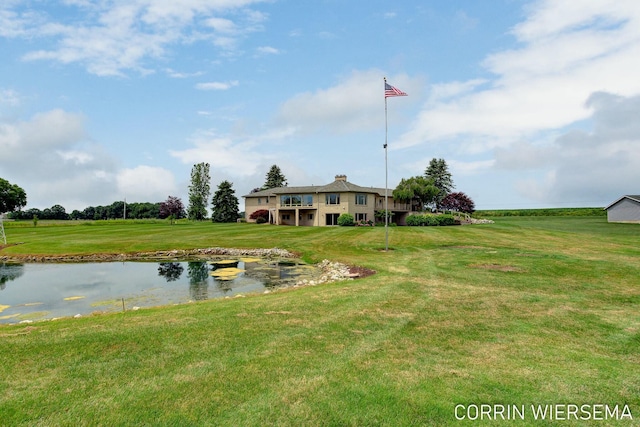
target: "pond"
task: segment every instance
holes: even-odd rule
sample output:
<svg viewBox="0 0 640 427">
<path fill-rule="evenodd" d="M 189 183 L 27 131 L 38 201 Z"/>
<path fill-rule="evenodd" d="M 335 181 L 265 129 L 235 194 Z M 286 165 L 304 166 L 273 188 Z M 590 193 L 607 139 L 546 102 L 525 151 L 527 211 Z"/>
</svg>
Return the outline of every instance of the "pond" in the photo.
<svg viewBox="0 0 640 427">
<path fill-rule="evenodd" d="M 176 304 L 251 293 L 261 293 L 268 289 L 292 285 L 304 279 L 313 280 L 318 274 L 317 267 L 289 260 L 279 261 L 256 258 L 240 258 L 208 261 L 156 262 L 131 262 L 69 263 L 56 264 L 52 263 L 0 264 L 0 323 L 14 323 L 88 314 L 95 312 L 113 312 L 161 305 Z"/>
</svg>

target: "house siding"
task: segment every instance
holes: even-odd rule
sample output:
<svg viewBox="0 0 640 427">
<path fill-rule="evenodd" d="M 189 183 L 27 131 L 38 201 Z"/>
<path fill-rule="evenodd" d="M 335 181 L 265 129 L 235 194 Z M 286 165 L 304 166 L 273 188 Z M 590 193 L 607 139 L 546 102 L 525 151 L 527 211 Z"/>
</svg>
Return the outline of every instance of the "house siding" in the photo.
<svg viewBox="0 0 640 427">
<path fill-rule="evenodd" d="M 625 197 L 607 208 L 607 216 L 608 222 L 636 222 L 640 223 L 640 202 Z"/>
<path fill-rule="evenodd" d="M 257 210 L 266 209 L 271 212 L 272 223 L 282 225 L 309 226 L 318 226 L 337 225 L 336 218 L 345 213 L 352 214 L 355 220 L 364 215 L 367 221 L 375 221 L 375 211 L 384 209 L 384 190 L 370 187 L 361 187 L 347 182 L 345 175 L 338 175 L 333 183 L 323 186 L 293 187 L 283 187 L 262 191 L 244 196 L 245 200 L 245 217 L 248 222 L 256 222 L 248 217 Z M 394 221 L 400 225 L 404 225 L 406 217 L 411 209 L 411 204 L 395 202 L 391 196 L 391 190 L 388 190 L 389 197 L 388 202 L 389 210 L 395 212 Z M 287 206 L 281 204 L 281 195 L 306 195 L 312 195 L 312 206 Z M 339 195 L 341 201 L 337 204 L 327 204 L 327 198 L 329 194 Z M 366 204 L 355 204 L 359 195 L 366 195 Z"/>
</svg>

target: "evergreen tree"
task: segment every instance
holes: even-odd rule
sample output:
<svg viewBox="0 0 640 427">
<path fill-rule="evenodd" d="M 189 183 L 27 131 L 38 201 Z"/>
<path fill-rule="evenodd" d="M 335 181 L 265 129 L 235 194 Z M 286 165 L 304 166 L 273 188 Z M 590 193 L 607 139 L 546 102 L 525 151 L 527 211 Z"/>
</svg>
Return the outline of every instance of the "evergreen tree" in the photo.
<svg viewBox="0 0 640 427">
<path fill-rule="evenodd" d="M 191 184 L 189 187 L 189 205 L 187 214 L 189 219 L 194 220 L 204 220 L 207 214 L 207 209 L 208 199 L 210 195 L 210 186 L 209 163 L 200 163 L 193 166 L 191 173 Z"/>
<path fill-rule="evenodd" d="M 270 169 L 266 176 L 266 180 L 264 186 L 263 184 L 262 190 L 281 187 L 287 187 L 287 181 L 281 170 L 278 166 L 274 164 Z"/>
<path fill-rule="evenodd" d="M 212 222 L 235 222 L 239 217 L 238 199 L 235 195 L 235 191 L 233 190 L 232 185 L 233 184 L 226 180 L 221 182 L 212 199 Z"/>
<path fill-rule="evenodd" d="M 430 162 L 429 165 L 425 171 L 425 178 L 433 180 L 433 185 L 438 188 L 439 192 L 434 201 L 437 209 L 441 209 L 441 202 L 447 194 L 449 194 L 455 186 L 454 186 L 451 174 L 448 170 L 448 167 L 445 160 L 433 158 Z"/>
</svg>

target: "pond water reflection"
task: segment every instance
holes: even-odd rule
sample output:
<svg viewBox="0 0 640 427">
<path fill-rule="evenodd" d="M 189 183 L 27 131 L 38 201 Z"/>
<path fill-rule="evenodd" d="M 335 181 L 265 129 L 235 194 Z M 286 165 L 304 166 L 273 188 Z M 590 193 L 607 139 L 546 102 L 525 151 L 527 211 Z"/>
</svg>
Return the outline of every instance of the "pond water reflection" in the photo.
<svg viewBox="0 0 640 427">
<path fill-rule="evenodd" d="M 116 262 L 61 264 L 0 264 L 0 323 L 16 323 L 27 320 L 39 320 L 66 316 L 85 315 L 95 312 L 123 311 L 123 299 L 125 309 L 182 303 L 264 291 L 265 289 L 291 285 L 302 279 L 314 279 L 318 274 L 317 267 L 291 261 L 279 262 L 256 258 L 243 258 L 234 260 L 163 262 Z"/>
</svg>

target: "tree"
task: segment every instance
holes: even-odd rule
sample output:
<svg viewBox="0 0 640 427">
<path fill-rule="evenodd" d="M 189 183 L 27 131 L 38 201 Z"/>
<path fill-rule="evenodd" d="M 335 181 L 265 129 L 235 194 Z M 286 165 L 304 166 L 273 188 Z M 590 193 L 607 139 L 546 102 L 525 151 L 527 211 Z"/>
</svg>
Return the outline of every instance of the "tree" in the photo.
<svg viewBox="0 0 640 427">
<path fill-rule="evenodd" d="M 287 181 L 281 170 L 278 166 L 274 164 L 270 169 L 266 176 L 266 180 L 264 186 L 263 184 L 262 190 L 281 187 L 287 187 Z"/>
<path fill-rule="evenodd" d="M 221 182 L 212 199 L 212 222 L 235 222 L 239 216 L 238 199 L 235 195 L 235 191 L 233 190 L 232 185 L 233 184 L 226 180 Z"/>
<path fill-rule="evenodd" d="M 440 191 L 434 200 L 436 209 L 441 209 L 441 200 L 455 188 L 450 172 L 448 171 L 448 167 L 444 159 L 439 159 L 433 158 L 430 162 L 424 174 L 427 179 L 433 179 L 433 185 Z"/>
<path fill-rule="evenodd" d="M 269 211 L 266 209 L 261 209 L 256 211 L 254 211 L 251 215 L 250 213 L 249 219 L 256 220 L 257 223 L 266 223 L 269 219 Z"/>
<path fill-rule="evenodd" d="M 189 199 L 188 218 L 194 220 L 203 220 L 207 214 L 207 205 L 210 194 L 210 177 L 209 172 L 210 164 L 202 162 L 193 166 L 191 173 L 191 184 L 189 187 Z"/>
<path fill-rule="evenodd" d="M 27 203 L 26 193 L 22 188 L 17 185 L 9 183 L 7 180 L 0 178 L 0 214 L 8 212 L 11 212 L 22 209 Z"/>
<path fill-rule="evenodd" d="M 420 209 L 423 210 L 425 206 L 433 203 L 439 193 L 438 189 L 434 184 L 433 180 L 425 178 L 424 176 L 417 176 L 406 179 L 403 178 L 397 187 L 392 191 L 393 199 L 407 203 L 411 202 L 415 199 L 417 199 L 420 205 Z"/>
<path fill-rule="evenodd" d="M 65 208 L 62 206 L 57 204 L 57 205 L 52 206 L 49 210 L 49 216 L 45 219 L 67 220 L 69 219 L 69 216 L 66 212 Z"/>
<path fill-rule="evenodd" d="M 441 205 L 443 209 L 467 213 L 472 214 L 475 209 L 475 205 L 472 199 L 468 197 L 465 193 L 461 192 L 449 193 L 442 201 Z"/>
<path fill-rule="evenodd" d="M 183 204 L 180 198 L 173 196 L 169 196 L 167 200 L 160 203 L 159 210 L 159 217 L 162 219 L 168 218 L 172 218 L 171 222 L 173 223 L 173 219 L 177 219 L 184 218 L 186 214 Z"/>
</svg>

